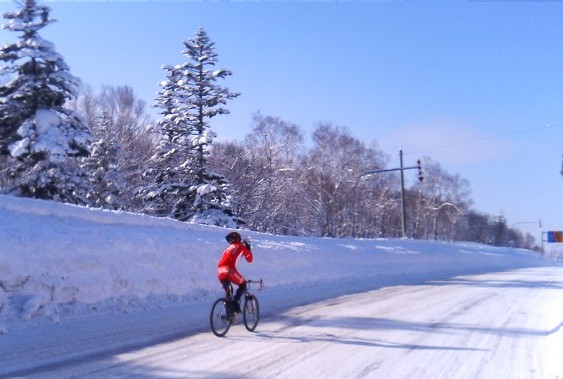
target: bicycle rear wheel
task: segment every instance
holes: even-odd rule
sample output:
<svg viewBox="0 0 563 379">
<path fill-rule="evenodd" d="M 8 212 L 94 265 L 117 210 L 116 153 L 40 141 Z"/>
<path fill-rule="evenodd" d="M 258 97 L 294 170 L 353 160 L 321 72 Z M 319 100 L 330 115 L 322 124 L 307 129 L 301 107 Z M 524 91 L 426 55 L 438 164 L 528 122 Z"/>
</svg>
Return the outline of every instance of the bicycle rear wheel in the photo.
<svg viewBox="0 0 563 379">
<path fill-rule="evenodd" d="M 254 331 L 259 321 L 259 305 L 258 301 L 256 297 L 252 295 L 245 297 L 243 311 L 243 319 L 245 326 L 248 331 Z"/>
<path fill-rule="evenodd" d="M 229 329 L 232 324 L 232 316 L 228 313 L 229 307 L 228 301 L 224 298 L 220 298 L 215 301 L 212 307 L 210 317 L 210 324 L 212 332 L 217 336 L 221 337 L 225 336 Z"/>
</svg>

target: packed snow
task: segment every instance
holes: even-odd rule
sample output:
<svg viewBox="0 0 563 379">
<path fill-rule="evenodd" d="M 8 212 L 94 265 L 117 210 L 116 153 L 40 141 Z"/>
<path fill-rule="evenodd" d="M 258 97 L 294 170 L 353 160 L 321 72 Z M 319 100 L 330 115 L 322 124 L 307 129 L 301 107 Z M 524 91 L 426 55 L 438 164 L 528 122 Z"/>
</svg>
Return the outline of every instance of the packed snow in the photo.
<svg viewBox="0 0 563 379">
<path fill-rule="evenodd" d="M 46 201 L 0 196 L 0 377 L 19 372 L 18 377 L 41 373 L 41 369 L 70 368 L 91 356 L 98 357 L 104 352 L 122 352 L 174 340 L 190 334 L 197 344 L 213 336 L 208 329 L 208 312 L 213 300 L 223 293 L 216 277 L 216 264 L 226 244 L 224 237 L 229 229 L 193 224 L 117 211 L 100 210 Z M 239 269 L 249 279 L 263 279 L 266 286 L 258 295 L 262 305 L 263 318 L 259 327 L 264 334 L 255 335 L 263 345 L 290 326 L 282 324 L 289 314 L 301 313 L 304 325 L 323 317 L 313 303 L 328 301 L 335 316 L 345 311 L 353 313 L 341 318 L 370 324 L 365 310 L 375 311 L 366 303 L 373 290 L 388 301 L 403 296 L 403 305 L 389 304 L 379 311 L 381 317 L 391 309 L 405 308 L 418 295 L 408 293 L 410 286 L 419 285 L 419 292 L 428 283 L 444 283 L 454 280 L 458 287 L 470 283 L 469 275 L 534 275 L 545 281 L 552 280 L 547 288 L 561 290 L 561 265 L 530 251 L 508 248 L 498 248 L 470 243 L 442 243 L 430 241 L 341 239 L 277 236 L 242 230 L 240 234 L 251 239 L 254 263 L 240 262 Z M 446 308 L 454 294 L 437 290 L 446 284 L 428 286 L 428 306 Z M 560 351 L 560 315 L 555 313 L 545 322 L 559 338 L 549 340 L 552 351 Z M 316 371 L 296 371 L 295 367 L 285 372 L 278 367 L 280 377 L 308 376 Z M 442 324 L 436 322 L 437 334 L 457 334 L 470 328 L 459 324 L 454 330 L 440 330 Z M 563 297 L 553 297 L 555 310 L 563 311 Z M 233 328 L 233 333 L 248 342 L 252 335 Z M 429 334 L 431 328 L 411 326 L 415 333 Z M 382 333 L 398 325 L 378 325 L 377 332 Z M 177 377 L 172 375 L 155 376 L 145 373 L 134 377 Z M 187 375 L 178 377 L 213 377 L 213 374 Z M 362 329 L 351 325 L 338 325 L 339 329 Z M 346 300 L 360 304 L 351 308 L 343 305 Z M 318 333 L 322 323 L 306 333 Z M 242 371 L 233 377 L 250 377 Z M 316 334 L 316 344 L 326 339 Z M 496 283 L 494 278 L 486 276 L 488 283 Z M 286 318 L 275 318 L 286 311 Z M 365 338 L 373 332 L 366 329 Z M 69 372 L 68 377 L 81 375 Z M 329 300 L 348 294 L 339 300 Z M 419 309 L 421 314 L 431 311 Z"/>
</svg>

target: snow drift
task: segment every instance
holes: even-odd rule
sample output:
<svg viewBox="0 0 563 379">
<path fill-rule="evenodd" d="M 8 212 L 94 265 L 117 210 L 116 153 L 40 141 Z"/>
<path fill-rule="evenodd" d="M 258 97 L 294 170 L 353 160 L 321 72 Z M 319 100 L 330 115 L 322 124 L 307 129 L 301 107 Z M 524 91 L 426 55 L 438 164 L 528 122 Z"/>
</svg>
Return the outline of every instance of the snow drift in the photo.
<svg viewBox="0 0 563 379">
<path fill-rule="evenodd" d="M 50 322 L 88 314 L 160 308 L 185 302 L 208 302 L 222 293 L 216 278 L 216 264 L 225 245 L 225 228 L 197 225 L 123 212 L 100 210 L 46 201 L 0 196 L 0 327 L 9 323 Z M 268 288 L 281 291 L 314 288 L 322 295 L 323 288 L 337 288 L 339 293 L 354 292 L 392 285 L 409 284 L 461 275 L 552 264 L 530 251 L 507 248 L 496 248 L 470 243 L 453 244 L 411 240 L 358 240 L 278 236 L 242 231 L 244 237 L 251 237 L 255 260 L 253 264 L 239 263 L 239 269 L 248 278 L 263 278 Z"/>
</svg>

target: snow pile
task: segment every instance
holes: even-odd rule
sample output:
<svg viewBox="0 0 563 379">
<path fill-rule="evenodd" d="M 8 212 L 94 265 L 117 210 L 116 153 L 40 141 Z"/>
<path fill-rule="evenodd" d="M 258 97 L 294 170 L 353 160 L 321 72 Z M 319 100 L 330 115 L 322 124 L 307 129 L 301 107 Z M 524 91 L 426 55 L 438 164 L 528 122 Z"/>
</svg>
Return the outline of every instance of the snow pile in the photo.
<svg viewBox="0 0 563 379">
<path fill-rule="evenodd" d="M 117 211 L 98 210 L 46 201 L 0 196 L 0 333 L 5 332 L 8 324 L 61 321 L 76 316 L 159 308 L 189 302 L 209 302 L 223 291 L 216 279 L 216 264 L 222 251 L 226 246 L 224 228 L 192 224 Z M 498 248 L 468 243 L 450 244 L 425 241 L 331 239 L 277 236 L 242 231 L 243 237 L 251 237 L 255 261 L 252 265 L 240 261 L 239 269 L 249 279 L 263 278 L 269 289 L 315 289 L 321 292 L 324 286 L 340 286 L 346 291 L 379 288 L 383 286 L 414 283 L 466 274 L 487 272 L 549 264 L 530 251 Z"/>
</svg>

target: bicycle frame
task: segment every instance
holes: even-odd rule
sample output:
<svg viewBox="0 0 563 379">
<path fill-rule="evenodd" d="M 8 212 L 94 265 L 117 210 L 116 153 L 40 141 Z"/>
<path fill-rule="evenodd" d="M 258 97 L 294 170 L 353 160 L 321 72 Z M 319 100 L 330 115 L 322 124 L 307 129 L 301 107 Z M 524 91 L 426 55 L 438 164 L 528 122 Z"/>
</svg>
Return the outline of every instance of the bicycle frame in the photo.
<svg viewBox="0 0 563 379">
<path fill-rule="evenodd" d="M 223 337 L 228 331 L 231 325 L 237 321 L 236 313 L 230 313 L 228 304 L 233 301 L 231 297 L 227 296 L 216 300 L 212 307 L 210 317 L 210 322 L 211 328 L 214 334 L 219 337 Z M 259 280 L 247 280 L 248 285 L 246 287 L 244 294 L 244 298 L 242 312 L 243 323 L 248 331 L 254 331 L 259 321 L 260 314 L 258 300 L 250 291 L 250 284 L 259 284 L 258 290 L 260 291 L 265 287 L 262 279 Z"/>
</svg>

